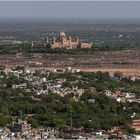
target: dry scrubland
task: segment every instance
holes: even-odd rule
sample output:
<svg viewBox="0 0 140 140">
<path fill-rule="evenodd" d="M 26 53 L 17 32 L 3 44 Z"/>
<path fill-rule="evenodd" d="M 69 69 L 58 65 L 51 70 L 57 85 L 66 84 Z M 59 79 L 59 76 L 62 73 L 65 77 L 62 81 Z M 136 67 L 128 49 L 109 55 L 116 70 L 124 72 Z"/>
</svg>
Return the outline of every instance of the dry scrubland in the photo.
<svg viewBox="0 0 140 140">
<path fill-rule="evenodd" d="M 132 50 L 114 51 L 101 51 L 89 53 L 68 54 L 52 54 L 44 53 L 46 54 L 41 53 L 21 54 L 23 53 L 11 54 L 6 54 L 0 55 L 0 63 L 3 65 L 13 65 L 11 66 L 20 65 L 26 65 L 30 66 L 31 69 L 38 68 L 38 69 L 43 68 L 52 69 L 57 68 L 61 68 L 59 69 L 66 67 L 80 68 L 81 70 L 88 71 L 107 71 L 111 72 L 120 71 L 124 72 L 126 74 L 140 74 L 140 49 L 130 49 Z M 42 65 L 38 66 L 33 63 L 37 63 L 36 62 L 42 63 Z"/>
</svg>

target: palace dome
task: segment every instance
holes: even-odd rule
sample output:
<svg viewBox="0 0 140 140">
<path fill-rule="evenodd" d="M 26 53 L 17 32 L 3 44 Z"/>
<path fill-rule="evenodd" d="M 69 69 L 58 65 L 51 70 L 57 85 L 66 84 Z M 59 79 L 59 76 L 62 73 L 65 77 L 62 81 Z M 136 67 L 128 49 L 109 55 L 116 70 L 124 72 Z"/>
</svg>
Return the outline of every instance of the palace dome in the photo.
<svg viewBox="0 0 140 140">
<path fill-rule="evenodd" d="M 65 33 L 63 32 L 61 32 L 59 33 L 60 37 L 65 37 Z"/>
</svg>

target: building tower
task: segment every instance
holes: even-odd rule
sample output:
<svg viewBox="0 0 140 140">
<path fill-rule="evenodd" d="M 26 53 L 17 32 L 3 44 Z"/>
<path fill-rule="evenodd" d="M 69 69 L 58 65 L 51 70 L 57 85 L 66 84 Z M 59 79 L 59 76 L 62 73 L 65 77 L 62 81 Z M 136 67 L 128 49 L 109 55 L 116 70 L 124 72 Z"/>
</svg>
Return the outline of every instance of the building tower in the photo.
<svg viewBox="0 0 140 140">
<path fill-rule="evenodd" d="M 35 46 L 34 41 L 32 41 L 31 48 L 31 50 L 33 50 Z"/>
<path fill-rule="evenodd" d="M 72 47 L 72 39 L 70 35 L 69 37 L 69 45 L 71 49 Z"/>
<path fill-rule="evenodd" d="M 48 38 L 49 37 L 45 37 L 44 42 L 44 47 L 47 47 L 48 43 L 49 43 Z"/>
<path fill-rule="evenodd" d="M 79 40 L 77 35 L 75 39 L 77 46 L 79 44 Z"/>
<path fill-rule="evenodd" d="M 62 43 L 62 47 L 65 47 L 65 39 L 66 38 L 62 37 L 61 42 Z"/>
<path fill-rule="evenodd" d="M 55 40 L 56 40 L 54 36 L 52 39 L 52 44 L 55 44 Z"/>
<path fill-rule="evenodd" d="M 64 32 L 60 32 L 59 35 L 59 39 L 62 40 L 60 39 L 65 38 L 65 36 L 66 36 Z"/>
</svg>

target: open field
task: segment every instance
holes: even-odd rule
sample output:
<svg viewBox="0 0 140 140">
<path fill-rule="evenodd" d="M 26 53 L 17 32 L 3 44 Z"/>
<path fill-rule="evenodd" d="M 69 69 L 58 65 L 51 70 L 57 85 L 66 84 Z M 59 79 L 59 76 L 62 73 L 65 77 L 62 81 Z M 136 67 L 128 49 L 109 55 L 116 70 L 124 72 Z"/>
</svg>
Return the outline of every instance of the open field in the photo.
<svg viewBox="0 0 140 140">
<path fill-rule="evenodd" d="M 112 74 L 115 72 L 119 72 L 118 71 L 123 73 L 125 75 L 132 75 L 130 74 L 140 75 L 140 69 L 124 69 L 118 68 L 120 69 L 106 68 L 96 68 L 94 69 L 81 69 L 84 71 L 95 72 L 99 71 L 106 72 L 107 71 Z"/>
<path fill-rule="evenodd" d="M 132 50 L 114 51 L 100 51 L 89 53 L 68 54 L 61 53 L 61 54 L 38 53 L 25 54 L 21 53 L 13 54 L 6 54 L 0 55 L 0 64 L 3 65 L 8 65 L 12 66 L 23 65 L 29 66 L 32 69 L 38 69 L 42 68 L 49 69 L 63 68 L 67 67 L 78 68 L 85 71 L 108 71 L 112 73 L 116 71 L 120 71 L 124 73 L 125 74 L 140 74 L 140 49 L 130 49 Z"/>
<path fill-rule="evenodd" d="M 84 68 L 79 69 L 82 71 L 89 72 L 95 72 L 99 71 L 104 72 L 110 72 L 108 73 L 112 74 L 116 72 L 122 72 L 124 76 L 125 74 L 126 76 L 129 75 L 134 75 L 132 74 L 136 75 L 140 75 L 140 69 L 126 69 L 118 68 L 120 69 L 106 68 L 86 68 L 88 69 Z M 32 71 L 44 69 L 51 71 L 54 71 L 56 69 L 63 69 L 61 68 L 51 68 L 43 67 L 33 68 L 33 67 L 29 69 Z"/>
</svg>

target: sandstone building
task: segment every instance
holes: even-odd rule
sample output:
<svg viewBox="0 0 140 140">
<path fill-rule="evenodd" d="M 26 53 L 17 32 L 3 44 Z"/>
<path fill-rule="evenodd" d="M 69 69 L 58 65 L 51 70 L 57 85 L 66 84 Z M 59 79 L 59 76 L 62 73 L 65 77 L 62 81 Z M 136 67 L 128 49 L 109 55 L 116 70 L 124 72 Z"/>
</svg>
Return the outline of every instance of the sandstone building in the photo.
<svg viewBox="0 0 140 140">
<path fill-rule="evenodd" d="M 78 48 L 90 48 L 92 47 L 92 43 L 86 42 L 80 42 L 78 38 L 79 37 L 75 37 L 75 39 L 71 39 L 73 38 L 71 36 L 67 37 L 66 38 L 66 34 L 64 32 L 60 32 L 58 36 L 59 37 L 51 37 L 53 38 L 49 40 L 48 37 L 45 38 L 43 43 L 39 42 L 33 42 L 32 44 L 32 48 L 35 48 L 33 47 L 38 48 L 38 47 L 41 48 L 39 47 L 43 48 L 41 47 L 50 48 L 65 48 L 69 49 Z"/>
</svg>

